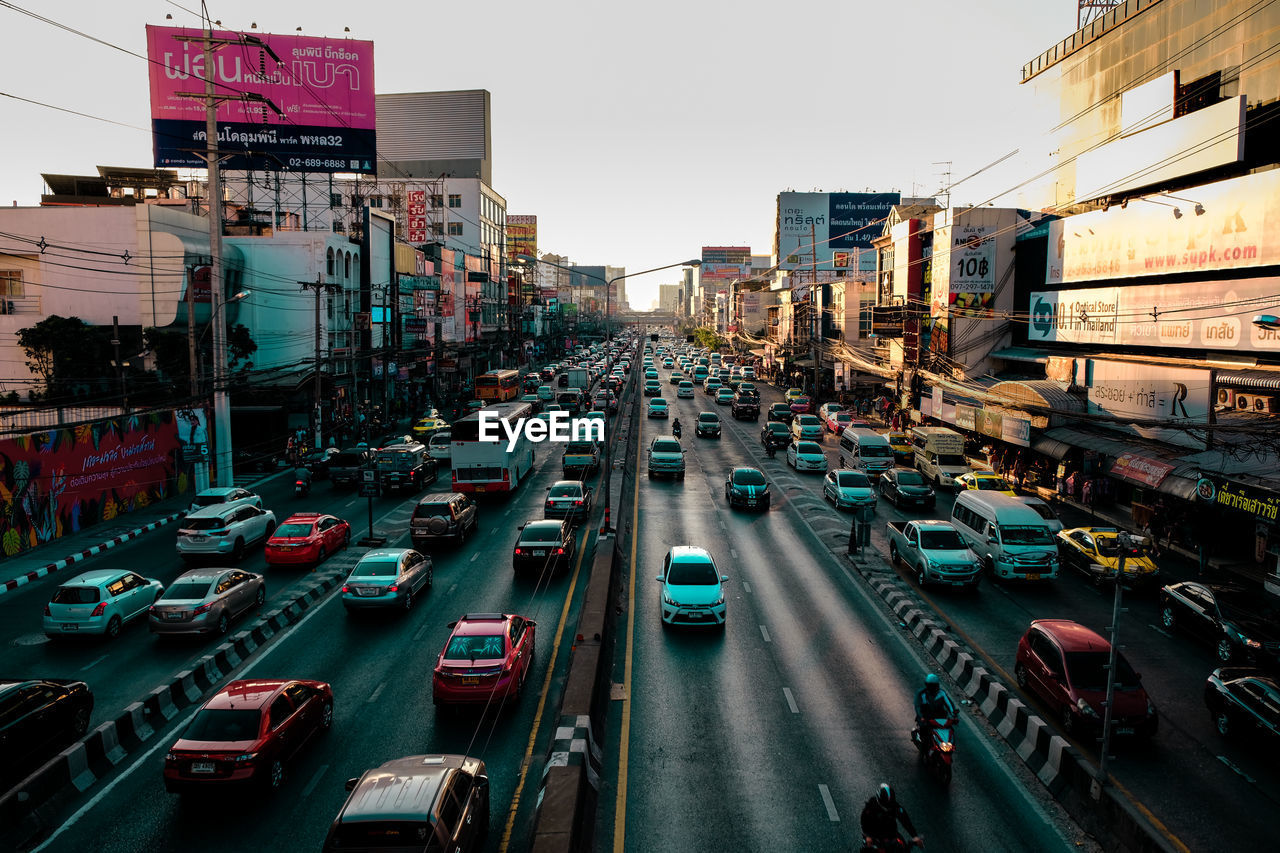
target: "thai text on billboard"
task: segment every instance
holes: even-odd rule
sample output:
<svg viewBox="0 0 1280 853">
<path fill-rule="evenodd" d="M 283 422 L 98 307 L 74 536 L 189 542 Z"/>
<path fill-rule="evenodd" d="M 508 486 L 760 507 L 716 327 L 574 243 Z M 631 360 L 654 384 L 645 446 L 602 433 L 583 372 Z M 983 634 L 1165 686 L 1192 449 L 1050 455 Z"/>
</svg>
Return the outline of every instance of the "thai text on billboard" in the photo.
<svg viewBox="0 0 1280 853">
<path fill-rule="evenodd" d="M 226 168 L 278 171 L 374 173 L 376 164 L 373 42 L 369 41 L 265 34 L 248 37 L 239 33 L 215 30 L 212 37 L 232 42 L 214 50 L 214 91 L 223 98 L 217 110 L 219 144 Z M 202 29 L 147 26 L 147 36 L 154 158 L 155 167 L 205 167 L 205 161 L 194 153 L 206 149 L 205 85 Z M 279 114 L 263 101 L 243 98 L 244 94 L 259 95 L 280 110 Z M 244 42 L 245 37 L 261 43 Z"/>
<path fill-rule="evenodd" d="M 537 258 L 537 215 L 513 215 L 509 214 L 506 218 L 507 257 L 510 264 L 520 263 L 520 256 Z"/>
<path fill-rule="evenodd" d="M 871 248 L 871 242 L 883 233 L 883 224 L 893 206 L 900 202 L 900 193 L 805 193 L 786 192 L 778 194 L 777 245 L 779 268 L 787 270 L 801 268 L 834 269 L 835 252 L 842 252 L 848 259 L 850 250 Z"/>
</svg>

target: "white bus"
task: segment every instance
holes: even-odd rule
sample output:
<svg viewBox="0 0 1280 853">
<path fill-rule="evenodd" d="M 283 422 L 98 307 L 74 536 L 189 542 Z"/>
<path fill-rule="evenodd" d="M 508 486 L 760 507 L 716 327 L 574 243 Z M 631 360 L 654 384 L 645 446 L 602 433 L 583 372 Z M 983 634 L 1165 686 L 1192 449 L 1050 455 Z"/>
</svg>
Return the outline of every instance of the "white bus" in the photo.
<svg viewBox="0 0 1280 853">
<path fill-rule="evenodd" d="M 515 490 L 523 479 L 532 472 L 534 460 L 534 446 L 522 429 L 513 448 L 508 452 L 508 439 L 504 434 L 499 441 L 480 441 L 480 412 L 475 412 L 452 424 L 450 438 L 452 473 L 452 491 L 470 493 L 510 492 Z M 486 406 L 482 411 L 495 414 L 513 424 L 534 416 L 531 404 L 518 402 L 504 402 Z"/>
</svg>

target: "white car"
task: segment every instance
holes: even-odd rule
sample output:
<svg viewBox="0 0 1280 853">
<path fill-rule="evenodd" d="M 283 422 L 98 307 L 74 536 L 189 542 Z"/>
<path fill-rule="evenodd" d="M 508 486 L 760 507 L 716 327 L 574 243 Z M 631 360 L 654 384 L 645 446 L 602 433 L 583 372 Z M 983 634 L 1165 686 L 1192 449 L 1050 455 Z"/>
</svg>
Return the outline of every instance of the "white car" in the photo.
<svg viewBox="0 0 1280 853">
<path fill-rule="evenodd" d="M 828 472 L 824 479 L 823 490 L 824 498 L 831 500 L 837 509 L 843 508 L 874 507 L 877 503 L 877 493 L 871 480 L 864 472 L 848 469 L 837 469 Z"/>
<path fill-rule="evenodd" d="M 807 440 L 820 442 L 826 431 L 823 420 L 816 416 L 808 414 L 804 414 L 794 417 L 791 427 L 794 440 Z"/>
<path fill-rule="evenodd" d="M 647 418 L 669 418 L 669 410 L 667 401 L 661 397 L 654 397 L 649 400 Z"/>
<path fill-rule="evenodd" d="M 555 398 L 555 390 L 549 385 L 540 385 L 537 389 L 536 393 L 539 399 L 545 403 L 553 402 Z"/>
<path fill-rule="evenodd" d="M 711 556 L 705 549 L 691 546 L 675 546 L 670 549 L 664 560 L 662 574 L 656 578 L 662 585 L 660 604 L 663 625 L 709 625 L 724 629 L 727 610 L 723 585 L 729 578 L 720 574 Z"/>
<path fill-rule="evenodd" d="M 206 556 L 228 555 L 234 560 L 240 559 L 249 545 L 267 540 L 276 529 L 276 520 L 273 513 L 251 505 L 239 505 L 210 507 L 188 514 L 177 532 L 176 550 L 185 561 Z"/>
<path fill-rule="evenodd" d="M 789 445 L 787 449 L 787 463 L 797 471 L 803 471 L 826 472 L 828 465 L 827 459 L 821 445 L 811 441 L 801 441 Z"/>
<path fill-rule="evenodd" d="M 165 589 L 160 581 L 145 578 L 131 571 L 113 569 L 86 572 L 61 585 L 45 608 L 43 619 L 43 632 L 51 637 L 79 634 L 100 634 L 111 640 L 118 636 L 124 624 L 132 619 L 145 616 Z"/>
<path fill-rule="evenodd" d="M 436 430 L 428 440 L 428 455 L 440 462 L 449 462 L 451 458 L 451 429 Z"/>
<path fill-rule="evenodd" d="M 195 511 L 205 507 L 216 506 L 246 502 L 257 507 L 262 508 L 262 500 L 260 496 L 242 488 L 234 487 L 222 487 L 205 489 L 196 494 L 189 508 L 190 511 Z"/>
<path fill-rule="evenodd" d="M 686 380 L 680 382 L 677 388 L 677 398 L 693 398 L 695 395 L 695 391 L 693 382 Z"/>
</svg>

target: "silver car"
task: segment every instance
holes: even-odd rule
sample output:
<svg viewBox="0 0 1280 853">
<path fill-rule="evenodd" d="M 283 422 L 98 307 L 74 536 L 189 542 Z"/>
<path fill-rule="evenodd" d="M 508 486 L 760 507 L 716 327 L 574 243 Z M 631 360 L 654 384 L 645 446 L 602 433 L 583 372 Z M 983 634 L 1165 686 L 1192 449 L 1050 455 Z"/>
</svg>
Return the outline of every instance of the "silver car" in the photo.
<svg viewBox="0 0 1280 853">
<path fill-rule="evenodd" d="M 126 622 L 143 615 L 163 591 L 163 584 L 157 580 L 148 579 L 127 570 L 110 569 L 86 572 L 60 586 L 44 609 L 43 630 L 50 637 L 78 634 L 100 634 L 111 640 L 117 637 Z"/>
<path fill-rule="evenodd" d="M 877 501 L 877 493 L 871 480 L 864 472 L 848 469 L 836 469 L 828 472 L 824 479 L 823 492 L 824 498 L 831 500 L 836 508 L 876 507 Z"/>
<path fill-rule="evenodd" d="M 342 587 L 342 602 L 347 611 L 375 608 L 397 608 L 407 611 L 411 609 L 416 595 L 431 588 L 433 583 L 433 564 L 431 558 L 411 549 L 380 548 L 369 551 L 356 565 Z"/>
<path fill-rule="evenodd" d="M 246 503 L 206 507 L 188 514 L 177 531 L 176 550 L 183 559 L 190 560 L 203 556 L 229 555 L 235 561 L 243 556 L 248 545 L 266 541 L 277 527 L 274 513 Z"/>
<path fill-rule="evenodd" d="M 248 503 L 261 508 L 262 500 L 260 496 L 243 488 L 235 487 L 215 487 L 203 490 L 196 494 L 189 509 L 193 511 L 210 506 L 219 506 L 236 503 Z"/>
<path fill-rule="evenodd" d="M 566 519 L 572 521 L 584 520 L 590 515 L 592 508 L 592 490 L 579 480 L 562 480 L 556 482 L 547 488 L 547 498 L 545 502 L 544 514 L 546 518 Z"/>
<path fill-rule="evenodd" d="M 236 569 L 207 568 L 189 571 L 178 577 L 150 608 L 148 620 L 151 633 L 168 634 L 212 633 L 220 636 L 226 634 L 232 620 L 255 607 L 260 607 L 266 599 L 264 575 Z"/>
</svg>

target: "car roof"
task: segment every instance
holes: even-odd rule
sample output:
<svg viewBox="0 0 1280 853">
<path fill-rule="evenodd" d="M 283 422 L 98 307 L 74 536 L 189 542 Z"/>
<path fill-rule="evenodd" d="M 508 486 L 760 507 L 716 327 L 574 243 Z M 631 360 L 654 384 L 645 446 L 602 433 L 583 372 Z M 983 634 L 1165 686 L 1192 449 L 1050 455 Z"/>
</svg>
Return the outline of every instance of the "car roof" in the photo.
<svg viewBox="0 0 1280 853">
<path fill-rule="evenodd" d="M 375 548 L 367 552 L 361 557 L 359 562 L 363 562 L 367 560 L 379 560 L 398 559 L 414 549 L 396 548 Z"/>
<path fill-rule="evenodd" d="M 701 547 L 695 546 L 672 546 L 669 551 L 669 556 L 673 562 L 688 561 L 713 561 L 711 556 L 707 550 Z"/>
<path fill-rule="evenodd" d="M 561 486 L 576 486 L 585 487 L 585 482 L 581 480 L 565 479 L 552 482 L 552 487 Z M 587 442 L 578 442 L 582 444 Z"/>
<path fill-rule="evenodd" d="M 534 529 L 542 529 L 561 528 L 563 525 L 563 521 L 556 519 L 536 519 L 527 522 L 524 528 L 525 530 Z"/>
<path fill-rule="evenodd" d="M 238 510 L 246 504 L 216 504 L 214 505 L 201 507 L 186 514 L 186 519 L 197 518 L 216 518 L 221 517 L 231 512 Z"/>
<path fill-rule="evenodd" d="M 292 514 L 287 518 L 285 523 L 296 522 L 314 522 L 319 520 L 327 515 L 322 513 L 314 512 L 299 512 Z"/>
<path fill-rule="evenodd" d="M 443 492 L 429 493 L 418 501 L 418 505 L 437 503 L 444 503 L 453 501 L 461 497 L 461 493 Z"/>
<path fill-rule="evenodd" d="M 453 630 L 455 634 L 471 636 L 484 634 L 492 632 L 496 626 L 504 627 L 512 615 L 497 613 L 468 613 L 457 621 Z"/>
<path fill-rule="evenodd" d="M 114 569 L 99 569 L 85 572 L 65 582 L 60 586 L 99 585 L 109 583 L 127 574 L 131 574 L 132 570 Z"/>
<path fill-rule="evenodd" d="M 237 570 L 229 567 L 201 567 L 185 572 L 177 577 L 174 582 L 202 580 L 212 581 L 228 571 L 233 571 Z"/>
<path fill-rule="evenodd" d="M 205 496 L 227 496 L 240 491 L 240 487 L 212 487 L 202 490 L 197 493 L 196 497 Z"/>
<path fill-rule="evenodd" d="M 292 682 L 288 680 L 272 679 L 252 679 L 250 680 L 240 680 L 229 683 L 208 700 L 204 707 L 212 709 L 260 708 L 285 686 Z"/>
<path fill-rule="evenodd" d="M 342 811 L 340 820 L 345 823 L 367 820 L 406 820 L 425 821 L 433 815 L 435 803 L 451 771 L 462 768 L 465 758 L 457 755 L 435 756 L 416 755 L 389 761 L 365 773 L 351 793 Z"/>
<path fill-rule="evenodd" d="M 1091 629 L 1070 620 L 1060 619 L 1036 619 L 1030 624 L 1053 638 L 1065 652 L 1096 651 L 1107 651 L 1110 647 L 1108 641 Z"/>
</svg>

